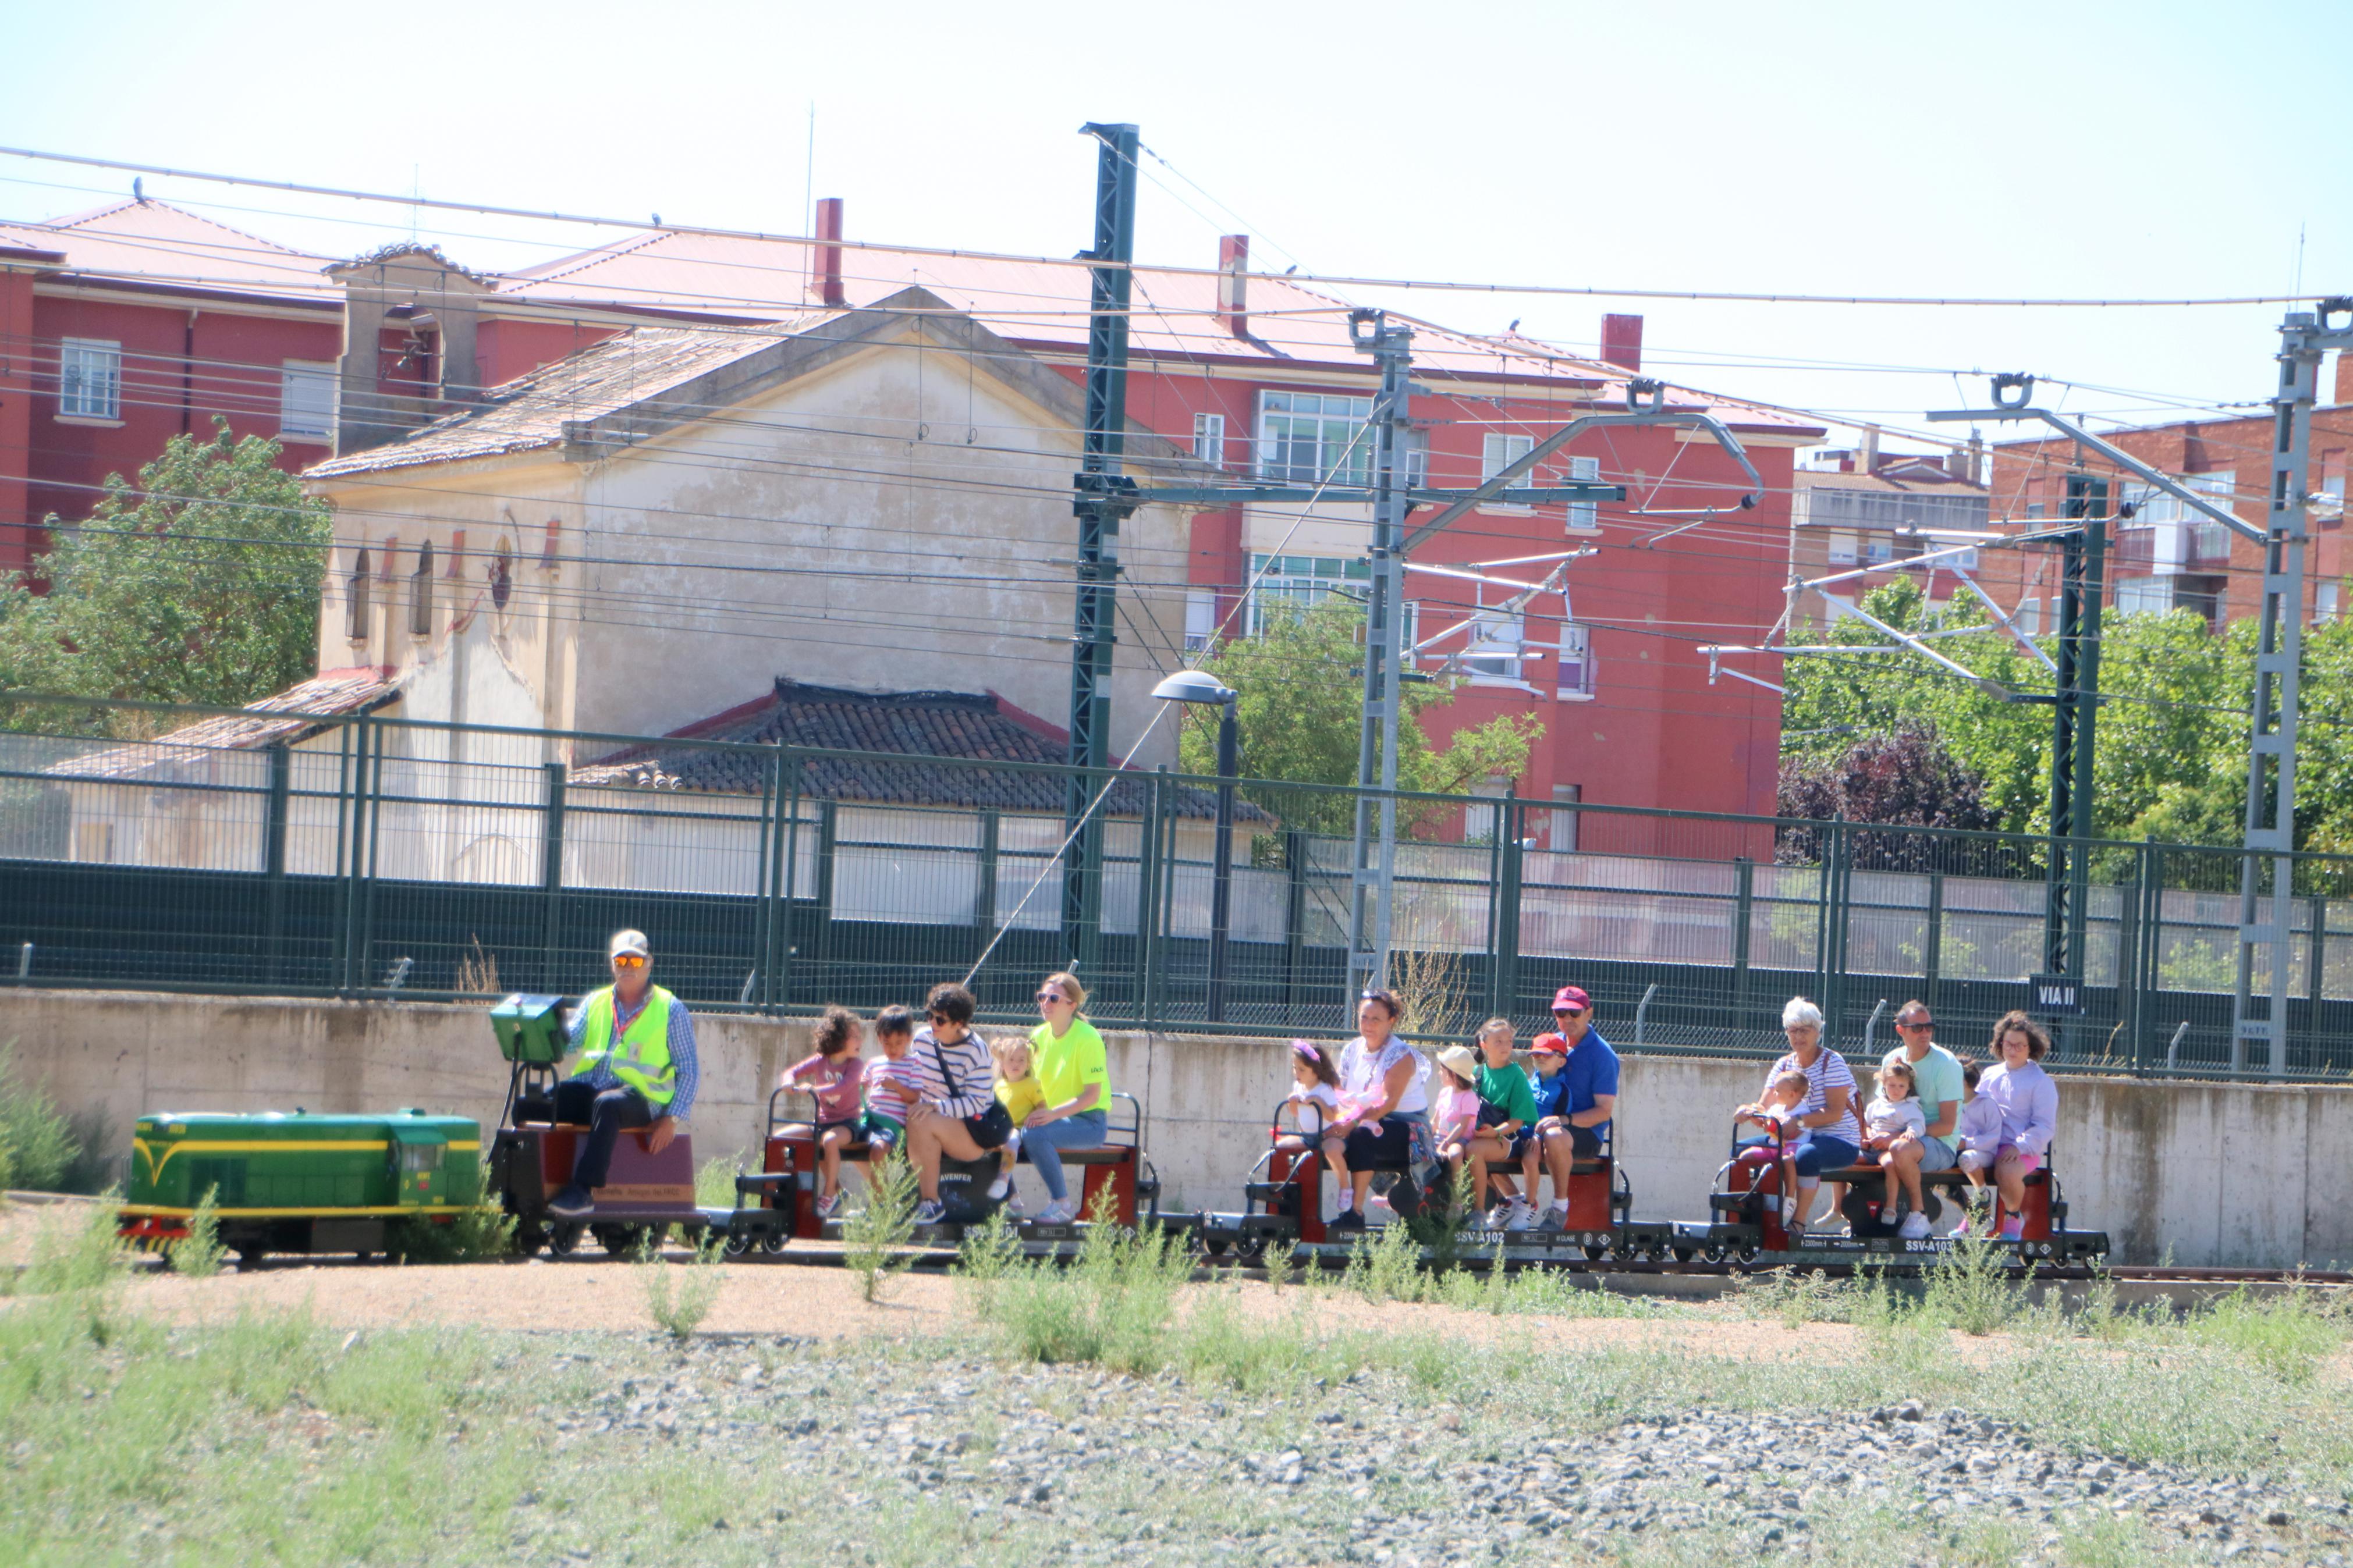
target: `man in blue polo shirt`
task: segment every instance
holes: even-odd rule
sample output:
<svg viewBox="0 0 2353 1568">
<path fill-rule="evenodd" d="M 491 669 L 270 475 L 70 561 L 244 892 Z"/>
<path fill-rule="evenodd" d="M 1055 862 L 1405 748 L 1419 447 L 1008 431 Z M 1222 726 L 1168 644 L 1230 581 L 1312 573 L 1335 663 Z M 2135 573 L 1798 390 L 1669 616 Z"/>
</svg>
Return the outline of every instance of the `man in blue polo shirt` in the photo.
<svg viewBox="0 0 2353 1568">
<path fill-rule="evenodd" d="M 1557 991 L 1552 1008 L 1559 1035 L 1567 1048 L 1567 1060 L 1557 1076 L 1563 1082 L 1561 1115 L 1546 1117 L 1537 1125 L 1546 1164 L 1552 1174 L 1555 1201 L 1539 1220 L 1539 1231 L 1565 1230 L 1568 1207 L 1567 1186 L 1574 1158 L 1598 1158 L 1609 1135 L 1620 1083 L 1620 1060 L 1611 1047 L 1592 1026 L 1593 1006 L 1587 992 L 1570 984 Z"/>
</svg>

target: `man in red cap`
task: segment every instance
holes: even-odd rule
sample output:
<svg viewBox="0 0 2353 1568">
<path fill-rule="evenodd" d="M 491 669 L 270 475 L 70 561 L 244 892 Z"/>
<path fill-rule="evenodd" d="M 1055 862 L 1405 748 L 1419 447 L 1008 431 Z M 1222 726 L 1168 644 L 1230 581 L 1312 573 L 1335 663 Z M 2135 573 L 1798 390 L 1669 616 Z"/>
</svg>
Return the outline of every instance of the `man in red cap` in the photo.
<svg viewBox="0 0 2353 1568">
<path fill-rule="evenodd" d="M 1620 1062 L 1613 1047 L 1592 1027 L 1593 1007 L 1589 994 L 1576 985 L 1565 985 L 1556 993 L 1552 1008 L 1567 1061 L 1556 1076 L 1560 1113 L 1540 1121 L 1538 1131 L 1546 1163 L 1553 1177 L 1554 1204 L 1540 1217 L 1536 1229 L 1556 1232 L 1565 1229 L 1568 1207 L 1567 1186 L 1573 1158 L 1598 1158 L 1609 1135 L 1620 1083 Z"/>
</svg>

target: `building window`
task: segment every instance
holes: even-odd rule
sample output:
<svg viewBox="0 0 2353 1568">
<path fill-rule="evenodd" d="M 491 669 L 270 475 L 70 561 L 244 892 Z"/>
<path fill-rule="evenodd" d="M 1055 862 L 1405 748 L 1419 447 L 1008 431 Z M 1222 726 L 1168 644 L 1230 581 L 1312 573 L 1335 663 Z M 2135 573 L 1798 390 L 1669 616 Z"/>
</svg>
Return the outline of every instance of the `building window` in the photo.
<svg viewBox="0 0 2353 1568">
<path fill-rule="evenodd" d="M 1465 843 L 1492 844 L 1500 837 L 1505 812 L 1500 805 L 1473 805 L 1465 807 Z M 1500 802 L 1511 796 L 1511 780 L 1500 775 L 1490 775 L 1468 793 L 1483 800 Z"/>
<path fill-rule="evenodd" d="M 2026 636 L 2039 635 L 2041 628 L 2041 600 L 2038 596 L 2021 599 L 2012 615 L 2012 620 L 2018 631 Z"/>
<path fill-rule="evenodd" d="M 281 366 L 281 395 L 280 436 L 297 438 L 324 440 L 333 437 L 339 371 L 334 363 L 288 361 Z"/>
<path fill-rule="evenodd" d="M 1579 812 L 1574 808 L 1581 802 L 1581 785 L 1576 784 L 1555 785 L 1551 794 L 1556 805 L 1550 815 L 1548 846 L 1554 852 L 1573 853 L 1577 849 Z"/>
<path fill-rule="evenodd" d="M 2168 580 L 2156 577 L 2137 577 L 2120 580 L 2116 586 L 2116 606 L 2121 613 L 2162 613 L 2172 608 L 2171 584 Z"/>
<path fill-rule="evenodd" d="M 428 637 L 432 630 L 433 598 L 433 546 L 427 539 L 419 545 L 417 563 L 410 577 L 409 627 L 412 637 Z"/>
<path fill-rule="evenodd" d="M 1209 466 L 1222 469 L 1225 465 L 1225 416 L 1220 414 L 1198 413 L 1194 416 L 1193 455 L 1196 459 Z"/>
<path fill-rule="evenodd" d="M 1594 668 L 1589 627 L 1573 623 L 1564 623 L 1560 629 L 1556 681 L 1556 698 L 1563 700 L 1580 700 L 1591 698 L 1595 690 Z"/>
<path fill-rule="evenodd" d="M 1309 486 L 1326 482 L 1360 489 L 1369 483 L 1371 437 L 1359 438 L 1372 412 L 1370 398 L 1269 391 L 1261 394 L 1258 467 L 1260 479 Z"/>
<path fill-rule="evenodd" d="M 121 368 L 121 353 L 120 342 L 73 338 L 61 340 L 58 399 L 58 412 L 61 416 L 111 419 L 120 418 Z"/>
<path fill-rule="evenodd" d="M 2345 511 L 2346 484 L 2346 451 L 2340 448 L 2325 451 L 2321 458 L 2321 481 L 2319 490 L 2311 498 L 2314 515 L 2324 522 L 2341 521 Z"/>
<path fill-rule="evenodd" d="M 1288 606 L 1301 613 L 1337 591 L 1362 602 L 1369 586 L 1369 564 L 1366 560 L 1253 554 L 1250 559 L 1251 589 L 1248 620 L 1251 636 L 1263 632 L 1269 616 Z"/>
<path fill-rule="evenodd" d="M 1524 676 L 1525 611 L 1499 609 L 1478 611 L 1469 628 L 1469 641 L 1462 661 L 1464 670 L 1476 680 L 1522 682 Z"/>
<path fill-rule="evenodd" d="M 364 546 L 356 553 L 349 582 L 349 595 L 347 604 L 347 639 L 355 644 L 365 644 L 371 634 L 371 570 L 368 552 Z"/>
<path fill-rule="evenodd" d="M 1599 501 L 1572 501 L 1567 509 L 1567 527 L 1572 531 L 1594 531 L 1599 529 Z M 1600 460 L 1595 457 L 1573 457 L 1567 459 L 1567 478 L 1573 481 L 1599 481 L 1600 478 Z"/>
<path fill-rule="evenodd" d="M 1859 563 L 1860 536 L 1852 531 L 1833 531 L 1828 534 L 1827 555 L 1828 563 L 1834 567 L 1852 567 Z"/>
<path fill-rule="evenodd" d="M 1534 440 L 1530 436 L 1490 431 L 1483 436 L 1480 480 L 1483 484 L 1493 479 L 1513 463 L 1526 456 L 1533 449 Z M 1528 510 L 1523 505 L 1492 500 L 1488 506 L 1516 510 Z M 1525 476 L 1518 483 L 1534 482 Z"/>
<path fill-rule="evenodd" d="M 1409 489 L 1427 488 L 1429 484 L 1429 459 L 1430 447 L 1429 431 L 1421 428 L 1409 428 L 1405 437 L 1405 482 Z"/>
<path fill-rule="evenodd" d="M 2320 626 L 2331 624 L 2338 617 L 2340 584 L 2334 582 L 2324 582 L 2316 585 L 2315 593 L 2314 625 Z"/>
<path fill-rule="evenodd" d="M 1197 586 L 1188 590 L 1187 600 L 1184 647 L 1187 653 L 1198 653 L 1209 648 L 1215 637 L 1217 618 L 1215 590 Z"/>
<path fill-rule="evenodd" d="M 2030 521 L 2038 521 L 2044 520 L 2046 516 L 2045 505 L 2042 502 L 2029 503 L 2026 509 L 2026 518 Z"/>
</svg>

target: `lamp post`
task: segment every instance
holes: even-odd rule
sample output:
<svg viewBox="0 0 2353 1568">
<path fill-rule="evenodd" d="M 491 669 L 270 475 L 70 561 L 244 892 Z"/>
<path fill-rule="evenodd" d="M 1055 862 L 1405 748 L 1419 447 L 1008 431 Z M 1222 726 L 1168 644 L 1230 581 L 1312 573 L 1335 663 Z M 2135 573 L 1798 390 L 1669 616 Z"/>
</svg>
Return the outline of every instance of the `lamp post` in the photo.
<svg viewBox="0 0 2353 1568">
<path fill-rule="evenodd" d="M 1235 782 L 1239 772 L 1238 692 L 1205 671 L 1181 670 L 1164 679 L 1152 691 L 1156 700 L 1189 704 L 1216 704 L 1220 710 L 1216 766 L 1218 784 L 1206 1015 L 1208 1022 L 1225 1021 L 1231 890 L 1231 857 Z"/>
</svg>

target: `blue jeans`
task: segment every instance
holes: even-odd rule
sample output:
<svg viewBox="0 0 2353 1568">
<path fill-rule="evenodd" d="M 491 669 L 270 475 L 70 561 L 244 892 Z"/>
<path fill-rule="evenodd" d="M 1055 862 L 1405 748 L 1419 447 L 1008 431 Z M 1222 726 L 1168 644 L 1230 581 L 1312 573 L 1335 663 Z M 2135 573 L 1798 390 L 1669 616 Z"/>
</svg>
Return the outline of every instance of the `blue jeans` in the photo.
<svg viewBox="0 0 2353 1568">
<path fill-rule="evenodd" d="M 1844 1140 L 1813 1131 L 1793 1147 L 1795 1169 L 1799 1176 L 1806 1179 L 1817 1178 L 1826 1170 L 1842 1169 L 1855 1163 L 1860 1154 L 1859 1148 Z"/>
<path fill-rule="evenodd" d="M 1103 1145 L 1107 1128 L 1107 1113 L 1100 1110 L 1091 1110 L 1020 1131 L 1020 1149 L 1039 1173 L 1051 1200 L 1059 1203 L 1066 1198 L 1066 1184 L 1060 1151 L 1063 1148 L 1090 1148 Z"/>
</svg>

